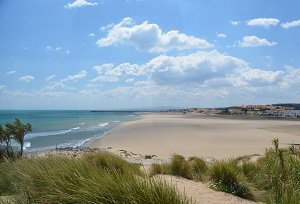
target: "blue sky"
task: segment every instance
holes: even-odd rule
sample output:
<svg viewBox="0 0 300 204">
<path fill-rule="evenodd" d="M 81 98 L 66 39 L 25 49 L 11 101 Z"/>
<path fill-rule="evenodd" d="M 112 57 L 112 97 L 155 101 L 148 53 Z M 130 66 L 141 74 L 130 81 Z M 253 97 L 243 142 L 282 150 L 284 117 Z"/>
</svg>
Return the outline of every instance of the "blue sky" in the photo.
<svg viewBox="0 0 300 204">
<path fill-rule="evenodd" d="M 230 1 L 210 0 L 195 1 L 171 0 L 55 0 L 48 1 L 31 0 L 0 0 L 0 109 L 114 109 L 168 106 L 181 107 L 213 107 L 248 104 L 260 104 L 284 102 L 299 102 L 300 96 L 300 49 L 300 19 L 299 12 L 300 2 L 296 0 L 278 1 L 264 0 Z"/>
</svg>

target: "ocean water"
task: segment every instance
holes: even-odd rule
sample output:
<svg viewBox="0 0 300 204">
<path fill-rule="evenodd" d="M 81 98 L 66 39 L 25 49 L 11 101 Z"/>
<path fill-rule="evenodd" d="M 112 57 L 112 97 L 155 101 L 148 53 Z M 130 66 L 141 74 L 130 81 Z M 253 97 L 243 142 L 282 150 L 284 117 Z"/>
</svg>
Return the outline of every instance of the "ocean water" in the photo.
<svg viewBox="0 0 300 204">
<path fill-rule="evenodd" d="M 86 146 L 94 139 L 103 136 L 124 122 L 140 119 L 141 115 L 135 112 L 122 112 L 124 111 L 109 112 L 73 111 L 48 111 L 32 110 L 28 111 L 22 110 L 16 110 L 12 111 L 8 110 L 2 111 L 0 109 L 0 123 L 3 127 L 8 122 L 13 122 L 14 118 L 19 118 L 24 123 L 31 123 L 33 131 L 25 136 L 25 153 L 30 153 L 46 151 L 53 149 L 56 147 L 67 147 Z M 12 145 L 16 145 L 14 142 Z"/>
</svg>

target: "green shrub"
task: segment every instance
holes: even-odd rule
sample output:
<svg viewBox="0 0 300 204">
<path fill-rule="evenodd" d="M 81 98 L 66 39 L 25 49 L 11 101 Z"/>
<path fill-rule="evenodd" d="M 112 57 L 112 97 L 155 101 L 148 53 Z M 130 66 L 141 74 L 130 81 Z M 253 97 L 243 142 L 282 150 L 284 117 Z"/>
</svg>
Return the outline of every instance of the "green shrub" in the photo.
<svg viewBox="0 0 300 204">
<path fill-rule="evenodd" d="M 150 171 L 150 175 L 163 174 L 164 174 L 162 167 L 162 165 L 154 163 L 152 165 L 151 163 Z"/>
<path fill-rule="evenodd" d="M 172 158 L 170 164 L 170 171 L 171 175 L 174 175 L 179 176 L 189 179 L 193 178 L 192 177 L 191 167 L 190 165 L 185 159 L 183 156 L 174 154 Z"/>
<path fill-rule="evenodd" d="M 202 181 L 203 180 L 203 176 L 205 172 L 206 172 L 208 168 L 206 163 L 203 159 L 196 157 L 190 157 L 188 161 L 191 167 L 191 172 L 193 179 L 194 180 L 198 180 Z"/>
<path fill-rule="evenodd" d="M 213 189 L 233 194 L 243 198 L 252 199 L 253 199 L 253 196 L 249 188 L 242 184 L 238 179 L 238 172 L 234 162 L 230 161 L 218 161 L 211 166 L 210 171 L 210 177 L 213 182 L 211 186 Z"/>
</svg>

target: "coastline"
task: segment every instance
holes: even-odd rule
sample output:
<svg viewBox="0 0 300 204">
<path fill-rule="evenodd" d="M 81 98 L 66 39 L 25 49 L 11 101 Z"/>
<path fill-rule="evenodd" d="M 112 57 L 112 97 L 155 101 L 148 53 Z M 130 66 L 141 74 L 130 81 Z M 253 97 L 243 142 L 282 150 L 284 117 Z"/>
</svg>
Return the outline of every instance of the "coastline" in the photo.
<svg viewBox="0 0 300 204">
<path fill-rule="evenodd" d="M 91 143 L 90 148 L 110 149 L 108 150 L 115 153 L 126 152 L 130 152 L 135 155 L 155 155 L 157 159 L 168 160 L 174 154 L 181 154 L 185 156 L 197 156 L 209 159 L 222 159 L 254 154 L 263 154 L 266 147 L 270 147 L 272 138 L 279 138 L 281 147 L 285 147 L 292 143 L 299 143 L 300 137 L 300 121 L 282 120 L 251 120 L 249 119 L 245 120 L 237 118 L 231 119 L 219 117 L 203 117 L 172 113 L 144 113 L 141 119 L 124 123 L 102 137 L 94 139 Z"/>
</svg>

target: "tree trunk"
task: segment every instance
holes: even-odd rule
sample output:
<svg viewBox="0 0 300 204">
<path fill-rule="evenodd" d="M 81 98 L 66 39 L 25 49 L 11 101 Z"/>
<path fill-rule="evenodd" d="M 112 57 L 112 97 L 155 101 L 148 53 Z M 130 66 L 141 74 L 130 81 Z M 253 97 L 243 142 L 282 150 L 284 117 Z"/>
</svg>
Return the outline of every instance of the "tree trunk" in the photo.
<svg viewBox="0 0 300 204">
<path fill-rule="evenodd" d="M 23 147 L 24 145 L 23 141 L 20 145 L 21 147 L 20 155 L 22 158 L 23 152 Z"/>
<path fill-rule="evenodd" d="M 6 147 L 7 157 L 11 156 L 9 154 L 9 142 L 6 142 Z"/>
</svg>

